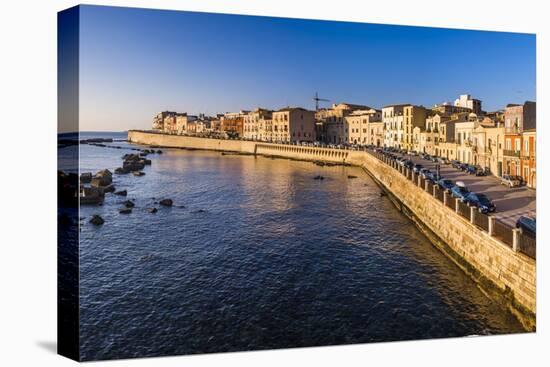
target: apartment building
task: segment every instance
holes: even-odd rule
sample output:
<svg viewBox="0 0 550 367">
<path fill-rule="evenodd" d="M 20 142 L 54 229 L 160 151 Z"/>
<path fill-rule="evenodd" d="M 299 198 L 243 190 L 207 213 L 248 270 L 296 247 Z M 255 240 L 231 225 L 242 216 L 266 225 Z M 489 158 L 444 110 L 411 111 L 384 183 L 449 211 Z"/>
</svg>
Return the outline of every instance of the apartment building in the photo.
<svg viewBox="0 0 550 367">
<path fill-rule="evenodd" d="M 393 105 L 387 106 L 382 109 L 382 121 L 384 122 L 385 134 L 384 145 L 390 147 L 394 147 L 399 149 L 412 150 L 414 149 L 413 131 L 415 127 L 422 128 L 425 124 L 428 113 L 427 109 L 421 106 L 406 104 L 404 105 Z"/>
<path fill-rule="evenodd" d="M 350 144 L 359 144 L 363 145 L 372 144 L 374 139 L 371 135 L 372 132 L 380 133 L 381 111 L 373 109 L 367 110 L 356 110 L 344 117 L 343 129 L 341 139 L 338 139 Z M 377 123 L 380 123 L 376 126 L 370 126 Z"/>
<path fill-rule="evenodd" d="M 349 142 L 349 138 L 348 137 L 349 131 L 344 120 L 346 116 L 350 115 L 353 111 L 360 110 L 364 111 L 372 109 L 368 106 L 348 103 L 341 103 L 337 104 L 333 104 L 331 108 L 321 109 L 315 112 L 315 118 L 317 126 L 316 128 L 317 132 L 321 134 L 319 138 L 329 143 L 341 144 Z"/>
<path fill-rule="evenodd" d="M 272 140 L 278 142 L 294 142 L 309 141 L 311 142 L 315 140 L 315 112 L 299 107 L 288 107 L 272 112 Z"/>
<path fill-rule="evenodd" d="M 257 108 L 257 109 L 248 113 L 243 116 L 243 137 L 246 139 L 268 141 L 268 130 L 266 129 L 267 125 L 271 128 L 271 124 L 266 124 L 266 120 L 272 120 L 272 112 L 273 111 L 261 108 Z"/>
<path fill-rule="evenodd" d="M 533 129 L 525 129 L 522 134 L 523 138 L 521 157 L 521 169 L 522 177 L 528 187 L 536 188 L 536 129 L 532 128 Z"/>
<path fill-rule="evenodd" d="M 503 159 L 504 173 L 513 175 L 523 176 L 522 167 L 521 152 L 523 141 L 523 131 L 536 128 L 536 102 L 526 101 L 523 105 L 515 104 L 511 104 L 507 105 L 504 112 L 505 130 Z"/>
<path fill-rule="evenodd" d="M 176 112 L 166 111 L 162 111 L 164 112 L 160 112 L 153 118 L 152 129 L 154 131 L 160 132 L 164 131 L 164 121 L 166 117 L 176 115 Z"/>
<path fill-rule="evenodd" d="M 220 118 L 220 130 L 224 132 L 228 135 L 234 137 L 242 137 L 244 128 L 244 118 L 250 111 L 243 110 L 238 112 L 228 112 L 223 114 Z"/>
<path fill-rule="evenodd" d="M 472 112 L 479 116 L 483 114 L 482 109 L 482 104 L 481 100 L 472 98 L 470 94 L 464 94 L 459 96 L 459 98 L 455 100 L 454 105 L 458 107 L 468 108 Z"/>
</svg>

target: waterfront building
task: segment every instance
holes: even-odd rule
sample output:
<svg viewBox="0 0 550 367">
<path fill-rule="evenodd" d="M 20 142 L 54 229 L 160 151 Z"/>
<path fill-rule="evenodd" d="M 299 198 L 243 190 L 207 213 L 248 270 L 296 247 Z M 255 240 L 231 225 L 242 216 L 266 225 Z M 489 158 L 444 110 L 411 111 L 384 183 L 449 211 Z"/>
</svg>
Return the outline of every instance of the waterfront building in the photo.
<svg viewBox="0 0 550 367">
<path fill-rule="evenodd" d="M 401 105 L 393 105 L 385 106 L 382 110 L 382 121 L 384 122 L 385 134 L 384 145 L 390 147 L 401 149 L 410 150 L 414 150 L 413 131 L 414 127 L 424 127 L 428 113 L 427 109 L 422 106 L 418 106 L 409 104 L 403 104 Z"/>
<path fill-rule="evenodd" d="M 344 142 L 351 144 L 359 144 L 363 145 L 372 144 L 375 138 L 370 134 L 375 132 L 379 134 L 381 119 L 381 110 L 369 109 L 367 110 L 356 110 L 344 117 L 343 129 L 342 134 Z M 370 126 L 378 122 L 379 124 L 375 126 Z"/>
<path fill-rule="evenodd" d="M 177 114 L 169 114 L 164 117 L 163 122 L 163 132 L 165 133 L 172 134 L 176 134 L 177 130 L 176 127 L 176 122 Z"/>
<path fill-rule="evenodd" d="M 180 135 L 184 135 L 190 133 L 188 128 L 188 124 L 197 120 L 197 116 L 189 115 L 186 113 L 178 113 L 176 114 L 175 123 L 175 128 L 176 134 Z"/>
<path fill-rule="evenodd" d="M 503 152 L 504 130 L 504 123 L 494 121 L 486 117 L 478 126 L 473 129 L 472 134 L 472 139 L 474 143 L 474 160 L 478 165 L 492 174 L 498 176 L 502 176 Z"/>
<path fill-rule="evenodd" d="M 368 136 L 368 140 L 367 144 L 379 147 L 383 145 L 384 137 L 384 123 L 381 121 L 374 121 L 369 123 L 370 134 Z"/>
<path fill-rule="evenodd" d="M 271 124 L 266 124 L 266 120 L 272 120 L 272 112 L 273 111 L 261 108 L 257 108 L 257 109 L 248 113 L 244 115 L 243 120 L 243 136 L 245 139 L 266 141 L 271 140 L 266 137 L 271 134 L 271 131 L 266 130 L 268 126 L 271 127 Z"/>
<path fill-rule="evenodd" d="M 389 105 L 382 108 L 382 120 L 384 124 L 384 146 L 387 147 L 401 148 L 401 145 L 403 141 L 402 135 L 403 129 L 403 107 L 406 106 L 402 104 L 400 105 Z"/>
<path fill-rule="evenodd" d="M 318 140 L 322 139 L 328 143 L 342 144 L 348 142 L 348 135 L 349 131 L 346 129 L 344 118 L 356 110 L 371 110 L 369 106 L 346 103 L 340 103 L 338 104 L 333 104 L 331 108 L 321 109 L 315 112 L 316 128 L 318 134 L 321 134 Z"/>
<path fill-rule="evenodd" d="M 528 187 L 536 188 L 536 129 L 525 129 L 522 134 L 523 136 L 523 148 L 521 154 L 521 169 L 522 177 Z"/>
<path fill-rule="evenodd" d="M 470 113 L 467 120 L 455 122 L 455 139 L 458 159 L 463 163 L 472 164 L 477 164 L 475 154 L 475 143 L 473 137 L 473 132 L 475 128 L 479 126 L 478 116 L 474 113 Z"/>
<path fill-rule="evenodd" d="M 417 126 L 414 128 L 413 137 L 414 143 L 413 150 L 426 153 L 431 155 L 440 156 L 440 143 L 445 141 L 441 137 L 441 124 L 451 119 L 451 117 L 440 112 L 437 113 L 430 115 L 426 118 L 425 126 L 424 130 Z"/>
<path fill-rule="evenodd" d="M 242 110 L 238 112 L 228 112 L 223 114 L 220 118 L 220 130 L 226 134 L 231 137 L 243 137 L 244 117 L 250 112 Z"/>
<path fill-rule="evenodd" d="M 164 131 L 164 121 L 167 116 L 176 115 L 176 112 L 166 111 L 162 111 L 164 112 L 159 112 L 153 119 L 152 129 L 153 131 L 162 132 Z"/>
<path fill-rule="evenodd" d="M 536 129 L 536 102 L 527 101 L 523 105 L 515 104 L 508 104 L 504 112 L 505 128 L 504 167 L 504 172 L 513 175 L 522 176 L 521 148 L 523 143 L 522 136 L 523 130 Z"/>
<path fill-rule="evenodd" d="M 288 107 L 272 112 L 272 140 L 278 142 L 294 142 L 309 141 L 311 142 L 315 140 L 315 112 L 299 107 Z"/>
<path fill-rule="evenodd" d="M 459 96 L 459 98 L 455 100 L 454 105 L 458 107 L 464 107 L 469 109 L 471 109 L 469 110 L 477 115 L 481 115 L 483 114 L 482 109 L 482 104 L 481 100 L 472 98 L 470 94 L 464 94 Z"/>
<path fill-rule="evenodd" d="M 448 102 L 442 102 L 444 103 L 434 105 L 432 108 L 432 111 L 437 114 L 444 116 L 450 116 L 454 114 L 468 112 L 466 113 L 473 112 L 471 108 L 467 107 L 459 106 L 454 105 Z"/>
</svg>

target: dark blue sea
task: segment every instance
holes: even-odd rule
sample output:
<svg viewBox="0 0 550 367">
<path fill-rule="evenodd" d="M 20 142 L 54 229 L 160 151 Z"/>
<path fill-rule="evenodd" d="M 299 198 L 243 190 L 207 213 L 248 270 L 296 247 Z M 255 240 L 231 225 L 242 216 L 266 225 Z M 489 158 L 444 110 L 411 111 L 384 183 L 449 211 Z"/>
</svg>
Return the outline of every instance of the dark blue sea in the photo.
<svg viewBox="0 0 550 367">
<path fill-rule="evenodd" d="M 135 199 L 136 206 L 130 215 L 118 214 L 124 198 L 107 194 L 104 206 L 81 206 L 80 257 L 80 318 L 81 356 L 85 360 L 155 356 L 330 345 L 524 332 L 522 326 L 500 302 L 486 296 L 470 278 L 421 234 L 409 219 L 401 214 L 362 170 L 352 167 L 319 167 L 311 163 L 251 156 L 225 155 L 216 152 L 163 149 L 163 154 L 149 155 L 153 165 L 145 167 L 145 176 L 114 175 L 116 190 L 128 190 L 128 199 Z M 106 145 L 123 147 L 119 149 L 80 145 L 80 172 L 94 172 L 106 168 L 112 170 L 122 165 L 122 156 L 135 146 L 122 141 Z M 126 134 L 88 133 L 80 138 L 96 136 L 125 140 Z M 163 198 L 172 198 L 175 205 L 169 209 L 154 203 Z M 101 227 L 88 222 L 94 213 L 106 219 Z M 146 210 L 152 207 L 160 208 L 154 215 Z M 325 180 L 312 180 L 318 174 L 325 176 Z"/>
</svg>

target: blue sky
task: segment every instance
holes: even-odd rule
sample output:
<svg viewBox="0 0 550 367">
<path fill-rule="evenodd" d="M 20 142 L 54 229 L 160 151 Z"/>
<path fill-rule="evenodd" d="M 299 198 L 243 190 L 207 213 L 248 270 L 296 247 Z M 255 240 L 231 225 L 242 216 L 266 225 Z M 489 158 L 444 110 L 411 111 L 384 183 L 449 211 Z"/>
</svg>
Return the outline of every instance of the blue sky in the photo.
<svg viewBox="0 0 550 367">
<path fill-rule="evenodd" d="M 484 110 L 502 109 L 507 103 L 535 100 L 535 35 L 370 24 L 166 11 L 115 7 L 82 6 L 80 22 L 80 130 L 120 131 L 132 128 L 149 128 L 153 115 L 160 110 L 214 113 L 261 107 L 278 108 L 290 105 L 314 109 L 314 103 L 311 99 L 315 91 L 334 102 L 342 101 L 364 104 L 378 108 L 390 103 L 413 103 L 428 106 L 445 101 L 453 101 L 461 92 L 482 99 Z"/>
</svg>

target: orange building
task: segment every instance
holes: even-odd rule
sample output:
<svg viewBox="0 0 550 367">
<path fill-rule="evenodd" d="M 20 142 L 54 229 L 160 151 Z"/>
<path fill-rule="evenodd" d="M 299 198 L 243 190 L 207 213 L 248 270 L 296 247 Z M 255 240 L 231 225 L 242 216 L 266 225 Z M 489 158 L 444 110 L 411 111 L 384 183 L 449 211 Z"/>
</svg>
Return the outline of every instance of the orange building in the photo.
<svg viewBox="0 0 550 367">
<path fill-rule="evenodd" d="M 536 188 L 536 129 L 528 129 L 523 132 L 522 140 L 521 161 L 521 175 L 523 179 L 529 187 Z"/>
<path fill-rule="evenodd" d="M 505 129 L 504 144 L 503 159 L 504 173 L 523 177 L 524 174 L 521 156 L 524 149 L 523 135 L 524 131 L 534 130 L 536 127 L 536 102 L 527 101 L 523 105 L 513 104 L 508 104 L 504 111 Z M 527 183 L 528 180 L 524 178 Z"/>
<path fill-rule="evenodd" d="M 250 111 L 243 111 L 235 113 L 225 113 L 220 119 L 220 129 L 228 134 L 228 135 L 241 137 L 243 136 L 244 116 Z"/>
</svg>

